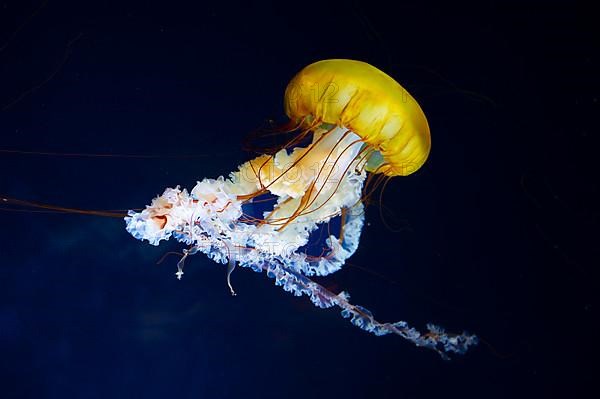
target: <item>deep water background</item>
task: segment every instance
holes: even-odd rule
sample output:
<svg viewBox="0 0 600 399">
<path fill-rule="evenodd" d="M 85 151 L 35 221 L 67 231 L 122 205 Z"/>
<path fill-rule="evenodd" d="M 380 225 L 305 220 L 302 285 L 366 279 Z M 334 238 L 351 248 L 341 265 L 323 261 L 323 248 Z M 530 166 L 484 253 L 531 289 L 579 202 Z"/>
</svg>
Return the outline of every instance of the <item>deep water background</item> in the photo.
<svg viewBox="0 0 600 399">
<path fill-rule="evenodd" d="M 264 275 L 241 269 L 233 275 L 239 296 L 231 298 L 225 285 L 225 269 L 201 256 L 191 258 L 182 281 L 175 280 L 175 257 L 155 265 L 160 256 L 179 247 L 172 243 L 155 248 L 129 237 L 121 220 L 89 216 L 0 211 L 0 398 L 427 398 L 596 398 L 594 356 L 598 314 L 599 206 L 597 167 L 598 137 L 598 29 L 592 8 L 573 2 L 506 3 L 490 1 L 442 5 L 419 1 L 394 5 L 371 0 L 322 4 L 302 2 L 178 4 L 2 1 L 0 5 L 0 184 L 2 196 L 86 209 L 123 209 L 143 207 L 167 186 L 192 187 L 198 179 L 226 174 L 254 155 L 240 150 L 243 137 L 269 119 L 283 122 L 282 95 L 288 80 L 306 64 L 325 58 L 352 58 L 370 62 L 398 80 L 419 100 L 429 119 L 433 144 L 430 160 L 417 174 L 389 182 L 381 206 L 369 205 L 361 245 L 345 269 L 320 282 L 333 290 L 349 290 L 354 302 L 370 308 L 380 321 L 406 320 L 419 328 L 431 320 L 452 330 L 476 332 L 484 342 L 471 353 L 448 362 L 397 337 L 374 337 L 352 326 L 335 311 L 316 309 L 307 299 L 289 296 Z M 16 154 L 4 150 L 60 153 L 157 155 L 149 158 L 60 156 Z"/>
</svg>

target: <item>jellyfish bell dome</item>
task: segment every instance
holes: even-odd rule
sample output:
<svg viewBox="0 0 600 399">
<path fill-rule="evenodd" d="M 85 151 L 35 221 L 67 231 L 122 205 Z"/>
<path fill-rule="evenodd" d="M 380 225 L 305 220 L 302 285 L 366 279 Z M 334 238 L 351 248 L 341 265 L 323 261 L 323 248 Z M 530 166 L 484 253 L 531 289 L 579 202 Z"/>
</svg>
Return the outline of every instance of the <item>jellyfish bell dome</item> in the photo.
<svg viewBox="0 0 600 399">
<path fill-rule="evenodd" d="M 362 139 L 372 150 L 366 170 L 375 173 L 382 173 L 389 176 L 406 176 L 418 170 L 427 159 L 431 145 L 430 130 L 424 113 L 415 99 L 397 82 L 384 72 L 365 62 L 346 59 L 330 59 L 316 62 L 307 66 L 295 75 L 286 88 L 284 102 L 285 112 L 290 119 L 305 124 L 324 123 L 347 128 Z"/>
</svg>

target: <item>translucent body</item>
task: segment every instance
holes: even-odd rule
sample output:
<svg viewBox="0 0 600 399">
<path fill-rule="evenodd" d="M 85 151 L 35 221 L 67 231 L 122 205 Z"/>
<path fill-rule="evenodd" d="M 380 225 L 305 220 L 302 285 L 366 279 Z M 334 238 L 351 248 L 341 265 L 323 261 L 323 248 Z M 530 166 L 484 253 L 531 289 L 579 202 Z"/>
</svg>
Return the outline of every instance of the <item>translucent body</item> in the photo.
<svg viewBox="0 0 600 399">
<path fill-rule="evenodd" d="M 427 159 L 431 145 L 430 132 L 426 117 L 418 103 L 400 84 L 380 70 L 364 62 L 342 59 L 333 59 L 316 62 L 302 69 L 290 82 L 287 87 L 284 100 L 286 114 L 293 120 L 315 120 L 340 126 L 344 126 L 356 133 L 366 143 L 382 155 L 382 162 L 367 170 L 391 176 L 404 176 L 412 173 L 419 169 Z"/>
</svg>

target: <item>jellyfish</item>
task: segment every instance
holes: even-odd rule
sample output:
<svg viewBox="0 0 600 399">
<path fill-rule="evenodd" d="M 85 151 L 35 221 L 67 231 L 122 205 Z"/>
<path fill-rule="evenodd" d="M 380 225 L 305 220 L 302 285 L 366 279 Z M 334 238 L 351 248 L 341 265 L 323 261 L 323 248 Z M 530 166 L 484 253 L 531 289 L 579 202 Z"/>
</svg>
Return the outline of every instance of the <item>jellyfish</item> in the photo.
<svg viewBox="0 0 600 399">
<path fill-rule="evenodd" d="M 226 281 L 232 295 L 236 295 L 231 278 L 236 266 L 265 273 L 286 291 L 298 296 L 306 295 L 319 308 L 339 307 L 343 316 L 362 329 L 377 335 L 396 334 L 422 347 L 433 349 L 445 359 L 452 352 L 461 354 L 477 342 L 477 337 L 468 333 L 452 334 L 431 323 L 423 333 L 403 322 L 378 322 L 368 309 L 351 303 L 348 292 L 334 293 L 312 280 L 311 276 L 326 276 L 339 270 L 358 247 L 365 216 L 364 200 L 369 191 L 384 179 L 412 174 L 427 160 L 431 143 L 427 120 L 417 101 L 392 78 L 380 70 L 364 62 L 342 59 L 332 59 L 315 62 L 301 70 L 288 84 L 284 98 L 285 111 L 290 120 L 286 128 L 269 133 L 286 138 L 280 148 L 268 151 L 241 165 L 227 177 L 201 179 L 191 190 L 179 187 L 167 188 L 140 212 L 130 211 L 125 219 L 127 231 L 134 237 L 154 245 L 171 238 L 185 244 L 175 275 L 180 280 L 184 274 L 184 263 L 189 256 L 202 252 L 217 263 L 226 265 Z M 311 253 L 306 249 L 316 234 L 325 235 L 320 253 Z M 340 226 L 332 232 L 328 227 L 333 220 Z"/>
</svg>

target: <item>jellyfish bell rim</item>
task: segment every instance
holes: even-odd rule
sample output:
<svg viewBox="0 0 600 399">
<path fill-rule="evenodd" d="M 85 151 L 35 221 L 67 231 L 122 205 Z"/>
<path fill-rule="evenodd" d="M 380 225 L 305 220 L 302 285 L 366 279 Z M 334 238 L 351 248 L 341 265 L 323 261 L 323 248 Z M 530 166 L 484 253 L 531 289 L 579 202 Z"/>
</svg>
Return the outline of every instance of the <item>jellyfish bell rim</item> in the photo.
<svg viewBox="0 0 600 399">
<path fill-rule="evenodd" d="M 383 162 L 367 166 L 370 172 L 383 174 L 389 176 L 406 176 L 415 172 L 423 165 L 429 156 L 431 145 L 430 129 L 425 115 L 419 104 L 398 82 L 381 70 L 365 62 L 347 59 L 329 59 L 315 62 L 303 68 L 290 81 L 285 89 L 284 104 L 285 111 L 290 120 L 304 127 L 325 123 L 346 128 L 358 135 L 370 147 L 381 154 Z"/>
</svg>

